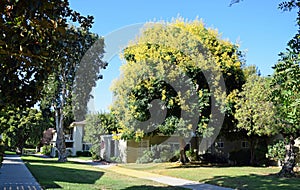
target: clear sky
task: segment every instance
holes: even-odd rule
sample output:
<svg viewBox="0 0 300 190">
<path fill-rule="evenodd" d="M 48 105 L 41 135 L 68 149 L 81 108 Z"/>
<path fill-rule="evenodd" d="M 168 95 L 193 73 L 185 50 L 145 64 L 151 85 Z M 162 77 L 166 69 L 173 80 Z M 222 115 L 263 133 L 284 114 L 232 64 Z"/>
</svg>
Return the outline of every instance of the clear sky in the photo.
<svg viewBox="0 0 300 190">
<path fill-rule="evenodd" d="M 182 17 L 186 19 L 191 20 L 198 18 L 203 20 L 207 27 L 218 29 L 224 39 L 228 39 L 234 43 L 238 41 L 241 46 L 241 50 L 246 51 L 246 65 L 256 65 L 260 71 L 262 75 L 269 75 L 273 73 L 272 66 L 278 61 L 278 53 L 285 50 L 287 42 L 293 37 L 297 29 L 295 20 L 296 18 L 296 12 L 283 12 L 277 8 L 281 0 L 245 0 L 230 7 L 229 6 L 231 0 L 189 0 L 185 1 L 171 0 L 153 0 L 149 1 L 141 0 L 129 0 L 125 1 L 109 0 L 104 1 L 98 0 L 88 0 L 84 1 L 70 0 L 70 7 L 84 15 L 93 15 L 95 22 L 93 26 L 92 31 L 102 36 L 106 36 L 119 29 L 133 24 L 159 20 L 171 21 L 173 18 Z M 109 89 L 112 80 L 119 76 L 119 69 L 121 62 L 117 56 L 110 60 L 109 65 L 106 70 L 103 71 L 104 79 L 99 81 L 95 89 L 94 94 L 95 98 L 94 105 L 96 111 L 107 110 L 112 101 L 112 94 Z"/>
</svg>

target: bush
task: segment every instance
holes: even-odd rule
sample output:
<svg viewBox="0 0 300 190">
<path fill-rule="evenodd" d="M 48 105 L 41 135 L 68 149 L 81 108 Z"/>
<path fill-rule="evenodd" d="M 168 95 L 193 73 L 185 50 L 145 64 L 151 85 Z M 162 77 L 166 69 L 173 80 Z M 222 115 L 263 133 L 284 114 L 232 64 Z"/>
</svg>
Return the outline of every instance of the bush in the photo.
<svg viewBox="0 0 300 190">
<path fill-rule="evenodd" d="M 154 159 L 154 153 L 152 151 L 146 150 L 143 152 L 143 156 L 139 157 L 136 161 L 137 164 L 149 163 L 153 161 Z"/>
<path fill-rule="evenodd" d="M 234 162 L 235 164 L 240 166 L 245 165 L 250 165 L 250 160 L 251 156 L 250 154 L 250 150 L 238 150 L 240 151 L 236 151 L 230 152 L 229 160 Z"/>
<path fill-rule="evenodd" d="M 98 161 L 103 159 L 99 156 L 101 155 L 96 154 L 95 152 L 91 152 L 93 162 L 94 161 Z"/>
<path fill-rule="evenodd" d="M 144 163 L 157 162 L 155 163 L 162 162 L 166 162 L 171 161 L 177 158 L 176 162 L 179 159 L 180 153 L 178 154 L 171 151 L 171 146 L 169 145 L 158 144 L 160 145 L 155 145 L 151 146 L 150 150 L 146 150 L 144 151 L 142 156 L 137 159 L 136 163 Z"/>
<path fill-rule="evenodd" d="M 170 162 L 174 162 L 179 161 L 180 157 L 180 150 L 176 150 L 174 154 L 173 155 L 173 156 L 170 160 Z"/>
<path fill-rule="evenodd" d="M 51 152 L 51 145 L 44 145 L 42 148 L 41 154 L 42 153 L 44 155 L 50 156 Z"/>
<path fill-rule="evenodd" d="M 281 163 L 284 159 L 286 150 L 285 149 L 285 144 L 284 140 L 279 140 L 281 141 L 277 141 L 275 144 L 271 145 L 268 146 L 268 154 L 267 152 L 266 157 L 271 159 L 275 161 L 280 161 Z"/>
<path fill-rule="evenodd" d="M 122 162 L 120 157 L 112 157 L 111 156 L 110 161 L 116 163 L 121 163 Z"/>
<path fill-rule="evenodd" d="M 78 156 L 85 157 L 91 157 L 92 155 L 92 153 L 88 151 L 78 151 L 76 152 L 76 156 L 80 157 Z"/>
<path fill-rule="evenodd" d="M 220 156 L 209 153 L 206 153 L 202 155 L 201 154 L 200 159 L 201 161 L 209 163 L 213 163 L 222 164 L 227 163 L 227 158 L 223 156 Z"/>
<path fill-rule="evenodd" d="M 191 150 L 186 151 L 186 155 L 190 161 L 197 161 L 198 160 L 197 153 L 196 151 L 189 149 Z"/>
<path fill-rule="evenodd" d="M 5 150 L 5 146 L 1 141 L 0 144 L 0 167 L 3 160 Z"/>
</svg>

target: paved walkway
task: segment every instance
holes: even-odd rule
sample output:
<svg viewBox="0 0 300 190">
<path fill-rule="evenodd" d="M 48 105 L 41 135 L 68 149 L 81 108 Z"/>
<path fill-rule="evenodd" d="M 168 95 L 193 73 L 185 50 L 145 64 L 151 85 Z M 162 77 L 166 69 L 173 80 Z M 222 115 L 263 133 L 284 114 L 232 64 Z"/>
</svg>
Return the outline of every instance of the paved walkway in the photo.
<svg viewBox="0 0 300 190">
<path fill-rule="evenodd" d="M 91 165 L 112 171 L 120 174 L 138 178 L 150 180 L 171 186 L 183 187 L 188 189 L 199 190 L 230 190 L 232 189 L 228 188 L 207 184 L 201 183 L 194 181 L 177 178 L 173 177 L 165 176 L 148 172 L 141 171 L 124 168 L 119 166 L 115 164 L 109 165 L 104 165 L 100 163 L 94 162 L 90 161 L 92 160 L 86 161 L 75 158 L 69 158 L 69 161 L 71 161 L 83 163 Z"/>
<path fill-rule="evenodd" d="M 43 189 L 41 187 L 36 180 L 32 175 L 25 165 L 20 156 L 16 155 L 6 155 L 2 164 L 2 166 L 0 169 L 0 189 L 3 190 L 39 190 Z"/>
<path fill-rule="evenodd" d="M 208 184 L 201 183 L 194 181 L 183 179 L 173 177 L 165 176 L 157 174 L 141 171 L 134 170 L 121 167 L 115 165 L 108 168 L 107 169 L 111 171 L 113 171 L 117 173 L 134 177 L 150 180 L 171 186 L 183 187 L 188 189 L 199 190 L 230 190 L 230 188 L 226 188 Z"/>
</svg>

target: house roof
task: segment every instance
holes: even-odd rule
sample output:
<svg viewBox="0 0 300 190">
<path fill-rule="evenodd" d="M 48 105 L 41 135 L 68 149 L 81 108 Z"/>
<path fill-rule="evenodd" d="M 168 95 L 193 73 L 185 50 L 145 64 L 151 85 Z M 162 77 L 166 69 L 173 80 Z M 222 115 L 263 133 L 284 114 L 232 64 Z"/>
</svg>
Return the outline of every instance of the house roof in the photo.
<svg viewBox="0 0 300 190">
<path fill-rule="evenodd" d="M 85 125 L 86 123 L 86 122 L 84 119 L 83 121 L 73 122 L 71 123 L 70 127 L 73 127 L 77 125 Z"/>
</svg>

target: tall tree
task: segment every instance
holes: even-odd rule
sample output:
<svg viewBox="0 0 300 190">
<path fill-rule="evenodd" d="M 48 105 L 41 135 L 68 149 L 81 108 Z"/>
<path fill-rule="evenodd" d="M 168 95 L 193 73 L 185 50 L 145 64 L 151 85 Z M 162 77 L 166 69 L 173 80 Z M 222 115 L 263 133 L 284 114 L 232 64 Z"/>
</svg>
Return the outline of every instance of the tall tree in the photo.
<svg viewBox="0 0 300 190">
<path fill-rule="evenodd" d="M 294 37 L 288 42 L 287 52 L 283 53 L 280 53 L 280 60 L 274 67 L 275 72 L 273 78 L 272 85 L 273 89 L 274 89 L 272 93 L 273 97 L 273 101 L 276 107 L 277 111 L 277 116 L 280 124 L 281 124 L 278 130 L 286 139 L 286 153 L 284 162 L 281 170 L 278 175 L 282 176 L 287 177 L 295 175 L 293 169 L 295 165 L 295 159 L 296 155 L 294 151 L 294 140 L 300 136 L 300 121 L 299 117 L 300 99 L 299 91 L 300 81 L 299 82 L 300 72 L 299 60 L 300 46 L 299 40 L 300 34 L 300 0 L 291 0 L 289 1 L 285 1 L 279 4 L 279 9 L 286 11 L 290 11 L 293 9 L 297 9 L 297 16 L 296 21 L 298 26 L 298 30 Z"/>
<path fill-rule="evenodd" d="M 201 21 L 185 22 L 179 19 L 171 23 L 157 23 L 145 28 L 144 32 L 134 44 L 130 44 L 124 51 L 123 56 L 126 62 L 122 68 L 122 77 L 113 84 L 113 89 L 116 99 L 112 108 L 113 112 L 117 117 L 121 125 L 123 138 L 134 138 L 138 140 L 145 135 L 151 135 L 160 133 L 167 135 L 176 134 L 182 137 L 190 137 L 191 132 L 201 134 L 201 136 L 210 136 L 214 131 L 214 127 L 210 126 L 208 128 L 209 121 L 217 121 L 219 118 L 212 118 L 213 112 L 210 106 L 218 104 L 223 106 L 226 94 L 221 90 L 221 78 L 224 76 L 228 94 L 242 81 L 235 80 L 242 76 L 241 65 L 241 53 L 238 49 L 238 46 L 221 39 L 219 34 L 214 29 L 207 29 Z M 181 143 L 181 151 L 183 153 L 184 143 Z M 220 124 L 214 123 L 214 125 L 222 125 Z M 181 160 L 184 161 L 184 155 Z"/>
<path fill-rule="evenodd" d="M 277 110 L 277 114 L 278 122 L 282 125 L 279 125 L 278 130 L 283 136 L 286 140 L 286 154 L 284 162 L 281 170 L 279 173 L 280 176 L 294 176 L 294 172 L 293 169 L 296 164 L 295 159 L 296 155 L 294 149 L 294 140 L 300 136 L 300 90 L 299 88 L 300 84 L 299 80 L 300 76 L 299 55 L 294 54 L 293 52 L 289 52 L 289 53 L 281 55 L 282 59 L 274 66 L 275 72 L 273 78 L 272 84 L 273 92 L 272 91 L 273 101 Z"/>
<path fill-rule="evenodd" d="M 55 112 L 56 131 L 57 133 L 56 146 L 58 150 L 58 161 L 63 162 L 67 161 L 67 154 L 64 139 L 64 128 L 70 124 L 74 119 L 73 112 L 78 119 L 83 119 L 86 113 L 87 102 L 89 101 L 91 89 L 96 85 L 96 81 L 99 77 L 100 68 L 104 68 L 108 64 L 101 61 L 104 51 L 104 40 L 96 35 L 83 28 L 70 27 L 66 32 L 66 38 L 56 47 L 58 54 L 55 60 L 59 66 L 49 77 L 43 91 L 44 95 L 43 104 L 51 104 Z M 90 48 L 95 44 L 96 48 Z M 66 122 L 66 118 L 68 118 L 68 123 Z M 74 113 L 73 110 L 77 110 Z"/>
<path fill-rule="evenodd" d="M 254 155 L 257 144 L 260 137 L 272 135 L 278 133 L 275 129 L 275 109 L 273 104 L 271 101 L 271 96 L 270 79 L 259 76 L 255 72 L 248 76 L 246 83 L 242 86 L 242 91 L 238 93 L 235 108 L 236 108 L 235 117 L 238 121 L 237 126 L 238 129 L 242 129 L 246 131 L 248 136 L 250 140 L 250 147 L 251 157 L 250 162 L 253 166 L 254 163 L 255 155 Z"/>
<path fill-rule="evenodd" d="M 78 12 L 72 10 L 69 6 L 68 0 L 41 0 L 37 1 L 17 0 L 2 0 L 0 3 L 0 11 L 1 15 L 0 20 L 0 86 L 0 107 L 2 108 L 9 105 L 13 105 L 21 107 L 29 107 L 34 105 L 40 97 L 40 93 L 43 87 L 43 83 L 53 71 L 57 68 L 58 64 L 55 59 L 59 54 L 57 49 L 64 39 L 68 37 L 66 31 L 69 21 L 78 23 L 85 28 L 90 28 L 93 21 L 93 16 L 82 17 Z"/>
</svg>

